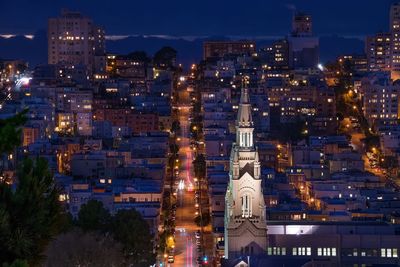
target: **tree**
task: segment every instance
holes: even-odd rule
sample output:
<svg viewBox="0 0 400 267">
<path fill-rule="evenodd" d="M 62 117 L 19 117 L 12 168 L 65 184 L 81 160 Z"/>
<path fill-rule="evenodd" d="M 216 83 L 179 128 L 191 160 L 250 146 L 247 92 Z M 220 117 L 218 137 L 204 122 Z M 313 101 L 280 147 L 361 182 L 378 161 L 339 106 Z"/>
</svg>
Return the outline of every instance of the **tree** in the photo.
<svg viewBox="0 0 400 267">
<path fill-rule="evenodd" d="M 52 267 L 71 267 L 78 266 L 85 267 L 96 266 L 100 267 L 119 266 L 128 266 L 126 263 L 122 253 L 122 246 L 118 243 L 109 235 L 104 235 L 98 232 L 84 232 L 76 227 L 72 231 L 62 234 L 52 241 L 47 250 L 45 266 Z"/>
<path fill-rule="evenodd" d="M 18 260 L 16 260 L 11 264 L 10 265 L 6 263 L 2 265 L 4 266 L 2 267 L 29 267 L 28 263 L 24 260 L 16 259 Z"/>
<path fill-rule="evenodd" d="M 171 126 L 171 130 L 173 133 L 177 133 L 178 130 L 180 130 L 180 122 L 176 120 L 174 121 L 173 121 Z"/>
<path fill-rule="evenodd" d="M 142 51 L 135 51 L 133 52 L 128 54 L 127 57 L 131 58 L 130 59 L 144 62 L 148 63 L 150 60 L 151 59 L 147 56 L 146 52 Z"/>
<path fill-rule="evenodd" d="M 178 154 L 179 150 L 179 146 L 175 143 L 171 144 L 170 145 L 170 151 L 174 156 Z"/>
<path fill-rule="evenodd" d="M 149 226 L 145 220 L 142 217 L 140 213 L 133 209 L 131 210 L 119 210 L 113 219 L 112 227 L 115 240 L 121 243 L 125 255 L 130 263 L 134 266 L 149 266 L 155 263 L 155 255 L 153 251 L 153 238 L 150 232 Z"/>
<path fill-rule="evenodd" d="M 82 206 L 78 214 L 78 219 L 77 224 L 82 230 L 87 231 L 104 231 L 108 227 L 111 218 L 110 214 L 107 209 L 104 208 L 102 202 L 95 200 L 89 200 L 86 204 L 82 205 Z"/>
<path fill-rule="evenodd" d="M 0 154 L 13 152 L 16 147 L 20 145 L 21 141 L 21 136 L 22 130 L 21 126 L 26 122 L 26 114 L 28 111 L 27 109 L 19 113 L 15 116 L 0 121 Z"/>
<path fill-rule="evenodd" d="M 61 226 L 62 211 L 58 198 L 59 192 L 54 183 L 53 177 L 50 173 L 45 159 L 39 158 L 35 160 L 25 159 L 22 164 L 18 173 L 18 182 L 14 191 L 10 185 L 5 182 L 0 183 L 0 252 L 0 262 L 12 262 L 17 259 L 23 259 L 28 261 L 32 265 L 38 264 L 42 258 L 42 255 L 49 241 L 58 233 Z"/>
<path fill-rule="evenodd" d="M 207 212 L 197 216 L 195 218 L 195 224 L 196 222 L 197 226 L 202 227 L 206 226 L 210 223 L 211 219 L 211 217 L 209 213 Z"/>
<path fill-rule="evenodd" d="M 203 154 L 199 154 L 193 162 L 195 175 L 200 179 L 204 178 L 206 174 L 206 163 L 205 158 Z"/>
<path fill-rule="evenodd" d="M 158 66 L 159 67 L 174 67 L 177 55 L 177 51 L 174 49 L 168 46 L 165 46 L 155 53 L 153 60 L 154 60 L 154 64 Z"/>
<path fill-rule="evenodd" d="M 0 262 L 5 263 L 12 263 L 12 266 L 23 266 L 25 260 L 31 265 L 35 265 L 39 262 L 47 244 L 58 232 L 60 228 L 61 220 L 63 216 L 62 211 L 58 198 L 59 192 L 55 185 L 53 178 L 48 169 L 47 161 L 43 159 L 39 158 L 35 160 L 27 159 L 23 160 L 18 169 L 17 174 L 17 181 L 12 185 L 10 181 L 2 179 L 0 183 Z M 15 116 L 4 120 L 0 120 L 0 156 L 14 151 L 16 147 L 20 145 L 21 139 L 21 127 L 26 121 L 26 116 L 27 110 L 25 110 Z"/>
<path fill-rule="evenodd" d="M 306 126 L 305 122 L 302 118 L 298 117 L 291 123 L 281 123 L 276 125 L 273 137 L 277 139 L 282 143 L 291 142 L 295 142 L 301 140 L 305 138 L 304 132 L 306 128 Z"/>
</svg>

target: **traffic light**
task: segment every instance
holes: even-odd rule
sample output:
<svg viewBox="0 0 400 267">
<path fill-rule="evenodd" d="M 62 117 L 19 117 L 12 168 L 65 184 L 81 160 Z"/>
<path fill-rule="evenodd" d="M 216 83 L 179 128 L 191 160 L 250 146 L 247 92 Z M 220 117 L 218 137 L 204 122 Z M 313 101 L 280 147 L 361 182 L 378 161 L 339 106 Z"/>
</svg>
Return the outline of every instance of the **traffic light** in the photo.
<svg viewBox="0 0 400 267">
<path fill-rule="evenodd" d="M 204 264 L 208 264 L 208 257 L 206 256 L 203 257 L 203 262 Z"/>
</svg>

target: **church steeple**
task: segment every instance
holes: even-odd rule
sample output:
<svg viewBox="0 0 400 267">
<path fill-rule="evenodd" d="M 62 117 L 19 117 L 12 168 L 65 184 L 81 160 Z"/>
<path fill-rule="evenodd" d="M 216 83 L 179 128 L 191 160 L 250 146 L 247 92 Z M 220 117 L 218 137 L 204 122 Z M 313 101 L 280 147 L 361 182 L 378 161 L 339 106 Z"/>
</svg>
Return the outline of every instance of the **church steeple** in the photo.
<svg viewBox="0 0 400 267">
<path fill-rule="evenodd" d="M 244 148 L 253 148 L 254 144 L 253 137 L 253 131 L 254 131 L 251 111 L 251 107 L 249 95 L 247 85 L 247 80 L 245 77 L 244 82 L 241 91 L 241 96 L 239 106 L 237 119 L 236 124 L 236 143 L 239 147 Z"/>
<path fill-rule="evenodd" d="M 236 124 L 236 141 L 232 147 L 230 161 L 229 184 L 226 192 L 225 201 L 225 258 L 231 257 L 235 258 L 246 255 L 253 254 L 264 254 L 265 252 L 267 237 L 266 228 L 265 203 L 262 188 L 261 165 L 259 158 L 258 151 L 254 144 L 253 132 L 254 128 L 251 111 L 251 107 L 246 76 L 242 88 Z"/>
</svg>

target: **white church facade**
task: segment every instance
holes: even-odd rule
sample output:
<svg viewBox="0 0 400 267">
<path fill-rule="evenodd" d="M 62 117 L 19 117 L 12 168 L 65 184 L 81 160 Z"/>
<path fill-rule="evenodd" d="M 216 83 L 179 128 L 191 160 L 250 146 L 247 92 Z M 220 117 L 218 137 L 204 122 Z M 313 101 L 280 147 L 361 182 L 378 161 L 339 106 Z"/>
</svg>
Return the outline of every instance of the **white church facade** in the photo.
<svg viewBox="0 0 400 267">
<path fill-rule="evenodd" d="M 236 257 L 244 255 L 255 255 L 265 253 L 267 245 L 266 209 L 262 189 L 261 166 L 259 160 L 258 151 L 254 144 L 254 139 L 253 134 L 254 128 L 251 111 L 251 106 L 247 87 L 242 89 L 241 96 L 236 125 L 236 141 L 233 145 L 230 158 L 230 164 L 229 181 L 225 199 L 225 231 L 224 235 L 225 245 L 225 258 Z"/>
</svg>

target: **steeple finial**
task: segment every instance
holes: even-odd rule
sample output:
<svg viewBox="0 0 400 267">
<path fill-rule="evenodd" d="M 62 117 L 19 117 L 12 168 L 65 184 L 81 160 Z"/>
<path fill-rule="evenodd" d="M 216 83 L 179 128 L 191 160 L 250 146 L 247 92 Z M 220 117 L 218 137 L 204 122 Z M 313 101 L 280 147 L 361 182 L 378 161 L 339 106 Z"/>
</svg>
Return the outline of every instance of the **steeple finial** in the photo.
<svg viewBox="0 0 400 267">
<path fill-rule="evenodd" d="M 243 104 L 247 104 L 251 101 L 249 101 L 249 97 L 248 88 L 249 78 L 248 76 L 244 76 L 242 80 L 242 85 L 241 94 L 240 103 Z"/>
</svg>

